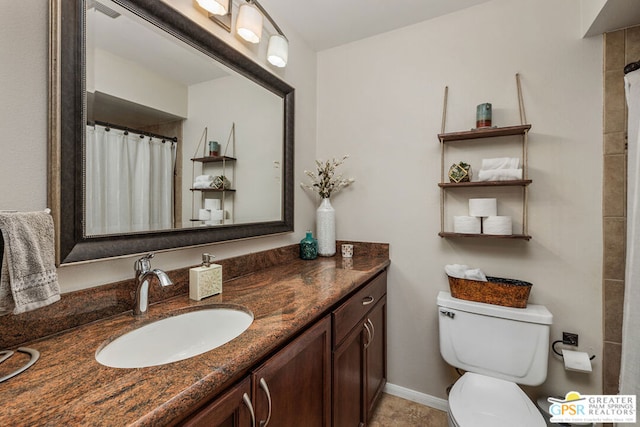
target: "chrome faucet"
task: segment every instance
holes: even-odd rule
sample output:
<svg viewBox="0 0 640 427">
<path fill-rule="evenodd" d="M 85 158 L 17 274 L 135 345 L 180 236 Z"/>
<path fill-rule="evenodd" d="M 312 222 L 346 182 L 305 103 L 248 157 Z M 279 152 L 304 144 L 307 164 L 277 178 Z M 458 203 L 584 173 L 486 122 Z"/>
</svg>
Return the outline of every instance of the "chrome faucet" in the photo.
<svg viewBox="0 0 640 427">
<path fill-rule="evenodd" d="M 159 269 L 155 269 L 151 270 L 150 263 L 150 259 L 154 257 L 154 253 L 148 253 L 148 254 L 137 260 L 134 265 L 137 285 L 133 311 L 134 316 L 140 316 L 146 314 L 148 307 L 148 301 L 149 281 L 151 276 L 155 276 L 162 287 L 173 285 L 173 283 L 166 273 Z"/>
</svg>

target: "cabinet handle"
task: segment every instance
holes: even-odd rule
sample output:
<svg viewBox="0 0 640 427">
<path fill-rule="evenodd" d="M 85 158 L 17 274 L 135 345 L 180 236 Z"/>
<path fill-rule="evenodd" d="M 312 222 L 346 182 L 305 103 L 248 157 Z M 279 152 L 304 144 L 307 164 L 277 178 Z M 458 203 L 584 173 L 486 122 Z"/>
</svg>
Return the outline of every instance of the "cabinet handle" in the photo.
<svg viewBox="0 0 640 427">
<path fill-rule="evenodd" d="M 363 325 L 365 329 L 367 332 L 368 337 L 367 341 L 364 346 L 364 349 L 367 349 L 371 343 L 372 339 L 372 333 L 367 322 L 366 321 Z"/>
<path fill-rule="evenodd" d="M 375 328 L 370 318 L 367 318 L 367 321 L 371 328 L 371 332 L 372 338 L 371 336 L 371 341 L 372 343 L 375 338 Z"/>
<path fill-rule="evenodd" d="M 268 402 L 268 414 L 267 419 L 263 421 L 262 419 L 260 422 L 260 427 L 265 427 L 269 424 L 271 416 L 272 408 L 272 404 L 270 392 L 266 382 L 262 377 L 259 382 L 260 388 L 265 392 Z"/>
<path fill-rule="evenodd" d="M 244 393 L 242 397 L 244 403 L 247 407 L 250 413 L 252 422 L 251 427 L 256 427 L 255 414 L 251 401 L 247 393 Z"/>
<path fill-rule="evenodd" d="M 369 305 L 375 301 L 375 298 L 372 296 L 368 296 L 364 298 L 363 297 L 362 304 L 364 306 Z"/>
</svg>

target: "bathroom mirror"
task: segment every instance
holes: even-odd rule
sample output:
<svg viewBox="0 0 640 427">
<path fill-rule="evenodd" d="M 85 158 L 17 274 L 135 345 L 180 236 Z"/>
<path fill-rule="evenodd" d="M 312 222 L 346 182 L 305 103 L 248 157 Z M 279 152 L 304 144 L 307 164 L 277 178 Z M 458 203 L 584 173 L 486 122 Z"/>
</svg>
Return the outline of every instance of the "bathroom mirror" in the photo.
<svg viewBox="0 0 640 427">
<path fill-rule="evenodd" d="M 57 260 L 60 264 L 288 232 L 293 230 L 293 153 L 294 89 L 277 77 L 162 1 L 152 0 L 51 0 L 51 27 L 49 204 L 52 208 L 57 232 Z M 172 199 L 169 225 L 146 224 L 129 229 L 92 228 L 92 200 L 106 184 L 95 184 L 91 177 L 93 173 L 92 132 L 101 124 L 103 134 L 125 133 L 160 146 L 177 146 L 173 181 L 168 193 Z M 194 190 L 194 176 L 226 176 L 231 180 L 224 192 Z M 222 200 L 222 221 L 200 221 L 199 210 L 205 207 L 205 199 Z M 218 156 L 227 156 L 221 171 L 219 162 L 209 162 L 209 140 L 220 144 Z M 130 190 L 103 189 L 106 196 L 128 194 Z M 130 163 L 139 172 L 141 162 L 137 158 Z M 151 86 L 146 95 L 140 88 Z M 156 190 L 141 193 L 156 195 Z M 163 104 L 162 93 L 168 93 Z"/>
</svg>

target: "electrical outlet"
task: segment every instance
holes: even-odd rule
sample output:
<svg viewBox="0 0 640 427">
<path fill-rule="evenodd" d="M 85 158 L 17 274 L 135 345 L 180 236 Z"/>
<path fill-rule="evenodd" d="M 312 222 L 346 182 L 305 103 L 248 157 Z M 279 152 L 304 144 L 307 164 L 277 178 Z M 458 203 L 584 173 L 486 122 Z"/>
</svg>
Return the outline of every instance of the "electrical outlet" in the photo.
<svg viewBox="0 0 640 427">
<path fill-rule="evenodd" d="M 578 346 L 578 334 L 566 332 L 563 332 L 562 341 L 563 344 L 574 346 Z"/>
</svg>

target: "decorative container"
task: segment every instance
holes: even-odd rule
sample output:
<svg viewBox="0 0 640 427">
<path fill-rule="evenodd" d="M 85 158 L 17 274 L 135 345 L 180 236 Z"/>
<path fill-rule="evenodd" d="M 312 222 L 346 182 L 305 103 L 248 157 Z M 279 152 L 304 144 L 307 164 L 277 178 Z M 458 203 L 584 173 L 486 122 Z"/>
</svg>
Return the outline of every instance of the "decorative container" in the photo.
<svg viewBox="0 0 640 427">
<path fill-rule="evenodd" d="M 335 210 L 332 206 L 329 198 L 323 198 L 321 203 L 316 212 L 316 225 L 317 229 L 318 251 L 318 256 L 333 256 L 336 252 L 335 212 Z"/>
<path fill-rule="evenodd" d="M 211 185 L 212 188 L 220 190 L 227 190 L 231 188 L 231 184 L 229 180 L 223 175 L 219 175 L 221 176 L 215 176 Z"/>
<path fill-rule="evenodd" d="M 457 164 L 453 164 L 450 168 L 448 174 L 450 181 L 455 183 L 466 182 L 470 182 L 472 174 L 470 165 L 464 162 L 460 162 Z"/>
<path fill-rule="evenodd" d="M 484 103 L 478 105 L 476 111 L 476 128 L 483 128 L 492 126 L 492 103 Z"/>
<path fill-rule="evenodd" d="M 517 308 L 526 308 L 528 299 L 532 285 L 531 283 L 513 279 L 493 277 L 487 276 L 487 282 L 458 278 L 448 276 L 449 283 L 452 297 L 472 301 Z"/>
<path fill-rule="evenodd" d="M 311 230 L 306 232 L 306 237 L 300 241 L 300 258 L 304 260 L 312 260 L 317 258 L 318 254 L 318 243 L 317 239 L 313 238 Z"/>
<path fill-rule="evenodd" d="M 211 157 L 218 157 L 219 155 L 220 148 L 220 144 L 216 141 L 209 141 L 209 154 L 207 154 Z"/>
</svg>

